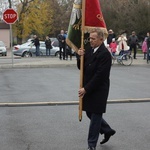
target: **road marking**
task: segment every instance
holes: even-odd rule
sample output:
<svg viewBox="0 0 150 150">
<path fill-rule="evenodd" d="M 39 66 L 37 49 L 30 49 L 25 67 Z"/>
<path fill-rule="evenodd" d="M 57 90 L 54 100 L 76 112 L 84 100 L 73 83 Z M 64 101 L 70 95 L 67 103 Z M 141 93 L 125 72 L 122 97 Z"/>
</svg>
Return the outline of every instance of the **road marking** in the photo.
<svg viewBox="0 0 150 150">
<path fill-rule="evenodd" d="M 21 103 L 9 103 L 11 102 L 5 103 L 0 103 L 0 107 L 18 107 L 33 106 L 51 106 L 66 105 L 77 105 L 80 103 L 77 101 L 59 101 L 57 102 L 33 102 L 23 103 L 25 102 Z M 112 100 L 108 100 L 108 104 L 119 103 L 137 103 L 146 102 L 150 102 L 150 98 L 140 98 L 136 99 L 120 99 Z"/>
</svg>

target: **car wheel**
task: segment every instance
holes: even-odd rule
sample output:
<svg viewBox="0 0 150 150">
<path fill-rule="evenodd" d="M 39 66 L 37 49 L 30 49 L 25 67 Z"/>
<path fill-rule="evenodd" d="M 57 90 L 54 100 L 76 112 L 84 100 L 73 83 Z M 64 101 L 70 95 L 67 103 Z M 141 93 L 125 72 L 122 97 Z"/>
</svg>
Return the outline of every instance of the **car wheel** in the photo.
<svg viewBox="0 0 150 150">
<path fill-rule="evenodd" d="M 56 51 L 55 56 L 58 57 L 60 56 L 58 51 L 57 53 Z"/>
<path fill-rule="evenodd" d="M 23 53 L 23 57 L 32 57 L 32 56 L 31 52 L 27 52 L 27 51 Z"/>
<path fill-rule="evenodd" d="M 55 54 L 55 56 L 59 58 L 60 57 L 60 52 L 58 50 Z M 63 53 L 61 53 L 62 57 L 63 55 Z"/>
</svg>

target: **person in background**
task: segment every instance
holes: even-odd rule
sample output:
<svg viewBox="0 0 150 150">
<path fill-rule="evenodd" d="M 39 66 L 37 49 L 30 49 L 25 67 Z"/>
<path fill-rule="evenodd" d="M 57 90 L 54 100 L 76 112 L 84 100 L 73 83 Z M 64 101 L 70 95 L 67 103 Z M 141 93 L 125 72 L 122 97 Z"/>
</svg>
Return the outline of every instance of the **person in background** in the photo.
<svg viewBox="0 0 150 150">
<path fill-rule="evenodd" d="M 46 48 L 46 56 L 50 56 L 51 52 L 50 52 L 52 48 L 51 43 L 51 38 L 50 40 L 49 36 L 46 36 L 45 42 Z"/>
<path fill-rule="evenodd" d="M 72 60 L 72 50 L 70 46 L 66 43 L 66 60 L 68 60 L 68 56 L 70 56 L 70 60 Z M 66 30 L 64 35 L 66 40 L 68 33 L 68 31 L 67 32 Z"/>
<path fill-rule="evenodd" d="M 116 51 L 117 47 L 117 44 L 114 37 L 112 40 L 112 41 L 109 46 L 111 50 L 112 55 L 115 56 Z"/>
<path fill-rule="evenodd" d="M 150 60 L 150 54 L 149 56 L 150 52 L 150 32 L 148 33 L 147 42 L 147 49 L 148 47 L 147 52 L 147 60 Z"/>
<path fill-rule="evenodd" d="M 118 51 L 120 52 L 119 55 L 123 55 L 124 51 L 128 51 L 129 49 L 128 45 L 127 44 L 127 40 L 126 36 L 123 35 L 125 34 L 121 34 L 118 39 L 117 41 L 118 43 Z"/>
<path fill-rule="evenodd" d="M 70 56 L 70 60 L 72 60 L 72 50 L 70 46 L 66 44 L 66 60 L 68 60 L 68 56 Z"/>
<path fill-rule="evenodd" d="M 144 55 L 144 58 L 142 59 L 146 59 L 147 51 L 148 50 L 147 39 L 149 35 L 149 32 L 148 32 L 146 37 L 145 37 L 143 42 L 142 45 L 142 51 Z"/>
<path fill-rule="evenodd" d="M 65 60 L 66 50 L 66 35 L 64 34 L 64 30 L 61 30 L 59 36 L 58 34 L 57 38 L 59 42 L 60 56 L 59 57 L 61 61 L 62 58 L 62 52 L 63 54 L 63 60 Z M 63 48 L 63 53 L 62 51 Z"/>
<path fill-rule="evenodd" d="M 83 97 L 83 111 L 86 111 L 86 115 L 90 120 L 89 132 L 88 137 L 88 150 L 96 150 L 96 146 L 98 141 L 99 135 L 100 134 L 104 134 L 104 139 L 99 143 L 102 144 L 107 143 L 111 136 L 113 136 L 116 132 L 117 131 L 113 130 L 103 118 L 103 113 L 107 112 L 106 111 L 107 97 L 108 99 L 110 80 L 109 80 L 111 65 L 111 55 L 109 51 L 107 49 L 104 44 L 104 34 L 102 30 L 98 28 L 91 30 L 89 40 L 90 38 L 90 43 L 91 47 L 85 50 L 80 48 L 81 49 L 78 50 L 77 65 L 80 70 L 80 56 L 84 55 L 84 62 L 83 67 L 84 65 L 83 82 L 83 87 L 79 89 L 78 93 L 79 97 Z"/>
<path fill-rule="evenodd" d="M 40 46 L 39 37 L 38 39 L 37 35 L 34 35 L 32 42 L 33 42 L 36 48 L 36 56 L 40 56 Z"/>
<path fill-rule="evenodd" d="M 132 53 L 132 48 L 134 51 L 134 55 L 133 55 L 135 60 L 136 58 L 137 60 L 136 55 L 137 51 L 138 37 L 137 38 L 136 34 L 134 30 L 132 33 L 132 35 L 130 35 L 128 41 L 130 48 L 130 53 Z"/>
<path fill-rule="evenodd" d="M 116 36 L 112 29 L 111 29 L 108 31 L 107 44 L 110 44 L 111 43 L 113 38 L 116 38 Z"/>
</svg>

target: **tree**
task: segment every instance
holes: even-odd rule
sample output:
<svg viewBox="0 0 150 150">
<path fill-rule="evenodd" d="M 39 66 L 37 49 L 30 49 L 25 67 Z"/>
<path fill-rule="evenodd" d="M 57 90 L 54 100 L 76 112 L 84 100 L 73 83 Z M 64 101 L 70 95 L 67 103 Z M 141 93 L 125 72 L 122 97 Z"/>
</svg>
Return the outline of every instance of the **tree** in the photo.
<svg viewBox="0 0 150 150">
<path fill-rule="evenodd" d="M 150 30 L 150 23 L 148 22 L 149 18 L 148 20 L 150 14 L 149 13 L 150 6 L 147 5 L 149 0 L 139 0 L 141 1 L 134 0 L 136 1 L 130 0 L 126 1 L 122 0 L 100 0 L 101 3 L 104 16 L 107 26 L 108 29 L 112 28 L 117 34 L 119 34 L 124 30 L 128 31 L 129 35 L 134 29 L 137 33 L 146 33 L 144 32 Z M 110 5 L 107 5 L 108 4 Z"/>
<path fill-rule="evenodd" d="M 66 0 L 68 1 L 64 0 L 56 0 L 52 2 L 52 6 L 54 14 L 53 19 L 53 24 L 52 22 L 53 27 L 51 31 L 51 35 L 53 36 L 57 36 L 57 35 L 60 31 L 61 29 L 66 30 L 68 29 L 69 22 L 72 8 L 73 4 L 73 1 L 75 0 Z"/>
<path fill-rule="evenodd" d="M 44 38 L 46 34 L 48 34 L 51 29 L 52 25 L 51 27 L 53 12 L 51 8 L 51 1 L 47 0 L 20 0 L 21 3 L 19 4 L 17 8 L 19 16 L 19 20 L 14 26 L 15 34 L 17 38 L 18 43 L 22 43 L 22 39 L 26 38 L 27 37 L 31 34 L 37 34 L 42 39 Z"/>
<path fill-rule="evenodd" d="M 29 3 L 30 3 L 35 0 L 20 0 L 20 3 L 17 7 L 17 9 L 19 17 L 19 21 L 18 21 L 13 25 L 14 33 L 13 31 L 14 36 L 18 37 L 17 38 L 17 42 L 19 43 L 22 43 L 23 34 L 24 28 L 23 27 L 23 23 L 25 19 L 25 15 L 28 10 Z"/>
</svg>

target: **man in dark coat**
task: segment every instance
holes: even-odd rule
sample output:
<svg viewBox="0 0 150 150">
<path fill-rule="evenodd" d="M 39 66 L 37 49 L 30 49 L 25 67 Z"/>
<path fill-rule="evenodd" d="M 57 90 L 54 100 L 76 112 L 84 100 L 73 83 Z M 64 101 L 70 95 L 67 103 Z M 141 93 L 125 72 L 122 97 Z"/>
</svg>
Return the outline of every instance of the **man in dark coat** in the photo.
<svg viewBox="0 0 150 150">
<path fill-rule="evenodd" d="M 147 49 L 148 47 L 147 52 L 147 63 L 149 59 L 150 61 L 150 32 L 148 32 L 148 36 L 146 42 L 147 40 Z"/>
<path fill-rule="evenodd" d="M 63 50 L 63 60 L 65 60 L 66 50 L 66 40 L 65 42 L 66 38 L 66 35 L 64 34 L 64 30 L 61 30 L 59 36 L 58 34 L 57 38 L 59 42 L 60 54 L 59 59 L 60 57 L 60 61 L 62 58 L 61 53 L 62 55 L 62 48 Z"/>
<path fill-rule="evenodd" d="M 50 55 L 48 56 L 50 56 L 52 47 L 51 42 L 51 38 L 50 40 L 49 36 L 46 36 L 45 44 L 46 46 L 46 56 Z"/>
<path fill-rule="evenodd" d="M 84 65 L 83 88 L 79 89 L 79 97 L 83 97 L 83 110 L 87 112 L 86 113 L 88 117 L 91 121 L 90 122 L 89 132 L 88 139 L 88 150 L 95 150 L 99 136 L 99 133 L 104 134 L 104 138 L 101 143 L 102 144 L 106 143 L 109 139 L 111 136 L 115 134 L 115 130 L 111 129 L 111 128 L 103 118 L 103 113 L 107 112 L 106 111 L 106 106 L 109 90 L 109 80 L 111 65 L 111 57 L 110 53 L 105 46 L 103 42 L 104 40 L 104 36 L 103 32 L 99 29 L 94 29 L 90 34 L 90 42 L 91 48 L 84 51 L 84 50 L 80 48 L 78 52 L 78 56 L 84 55 Z M 80 70 L 80 56 L 77 60 L 77 65 Z"/>
<path fill-rule="evenodd" d="M 31 41 L 34 43 L 34 44 L 36 48 L 36 56 L 40 56 L 40 44 L 39 39 L 36 34 L 35 36 L 34 34 L 34 40 Z"/>
<path fill-rule="evenodd" d="M 128 43 L 130 47 L 130 53 L 131 53 L 133 48 L 134 52 L 134 56 L 133 54 L 135 60 L 136 58 L 137 60 L 136 55 L 137 51 L 138 37 L 137 38 L 136 34 L 134 30 L 132 33 L 133 34 L 129 36 Z"/>
<path fill-rule="evenodd" d="M 112 29 L 111 29 L 108 31 L 107 44 L 109 44 L 113 41 L 111 40 L 117 37 L 116 36 Z"/>
</svg>

